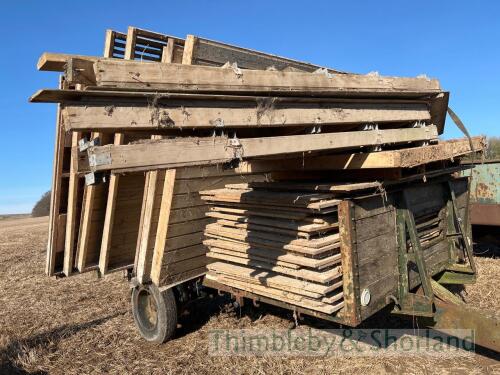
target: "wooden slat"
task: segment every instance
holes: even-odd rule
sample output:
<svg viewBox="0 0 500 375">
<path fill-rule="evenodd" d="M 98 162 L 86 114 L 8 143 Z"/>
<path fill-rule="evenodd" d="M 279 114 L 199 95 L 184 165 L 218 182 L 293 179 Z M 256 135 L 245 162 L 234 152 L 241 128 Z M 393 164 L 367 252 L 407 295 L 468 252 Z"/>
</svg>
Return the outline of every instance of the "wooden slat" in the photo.
<svg viewBox="0 0 500 375">
<path fill-rule="evenodd" d="M 193 62 L 193 58 L 195 46 L 195 37 L 192 35 L 187 35 L 184 46 L 183 56 L 182 60 L 182 64 L 184 64 L 191 65 Z"/>
<path fill-rule="evenodd" d="M 315 151 L 348 148 L 354 148 L 373 145 L 396 144 L 437 139 L 437 130 L 435 125 L 423 128 L 373 130 L 358 132 L 348 132 L 255 138 L 244 138 L 239 140 L 231 147 L 231 140 L 222 137 L 206 139 L 168 140 L 152 143 L 133 144 L 120 146 L 107 146 L 95 147 L 88 152 L 91 157 L 95 156 L 99 160 L 103 158 L 109 160 L 97 165 L 91 165 L 91 169 L 96 171 L 143 167 L 147 170 L 153 167 L 174 167 L 228 162 L 236 158 L 247 158 Z"/>
<path fill-rule="evenodd" d="M 192 63 L 196 65 L 206 65 L 208 64 L 221 66 L 228 62 L 231 63 L 237 63 L 238 67 L 245 69 L 266 69 L 272 67 L 279 70 L 290 68 L 309 72 L 313 72 L 323 67 L 320 66 L 283 57 L 239 47 L 195 36 L 188 35 L 186 39 L 186 45 L 188 45 L 188 41 L 193 44 Z M 332 73 L 341 73 L 340 71 L 329 69 L 327 70 Z"/>
<path fill-rule="evenodd" d="M 119 179 L 120 176 L 116 174 L 111 174 L 110 178 L 109 185 L 105 216 L 102 239 L 99 263 L 99 269 L 102 274 L 104 274 L 108 271 L 109 254 L 111 246 L 111 242 L 114 219 L 116 199 Z M 123 143 L 124 137 L 123 132 L 115 134 L 114 144 L 119 145 Z"/>
<path fill-rule="evenodd" d="M 108 29 L 107 31 L 106 29 L 105 42 L 103 56 L 109 58 L 113 57 L 113 50 L 115 42 L 116 34 L 116 32 L 112 30 Z"/>
<path fill-rule="evenodd" d="M 151 270 L 151 281 L 157 285 L 160 284 L 161 271 L 168 231 L 170 215 L 170 210 L 171 208 L 175 182 L 176 170 L 172 169 L 165 172 L 165 176 L 162 194 L 161 204 L 154 247 Z"/>
<path fill-rule="evenodd" d="M 351 94 L 362 95 L 389 95 L 410 96 L 441 93 L 439 81 L 422 78 L 385 77 L 369 75 L 356 75 L 346 74 L 329 76 L 322 74 L 252 70 L 235 71 L 231 68 L 224 68 L 176 64 L 144 64 L 140 62 L 111 59 L 103 59 L 93 62 L 94 68 L 90 69 L 87 62 L 83 59 L 75 59 L 75 68 L 82 61 L 82 75 L 93 76 L 98 87 L 115 87 L 142 90 L 147 89 L 206 92 L 258 92 L 267 94 L 274 93 L 298 94 L 303 93 L 310 95 L 336 95 L 347 96 Z"/>
<path fill-rule="evenodd" d="M 174 62 L 174 49 L 175 43 L 174 39 L 170 38 L 169 38 L 166 46 L 163 47 L 162 59 L 161 63 L 170 63 Z"/>
<path fill-rule="evenodd" d="M 133 60 L 135 57 L 135 46 L 136 42 L 137 28 L 133 27 L 130 26 L 127 31 L 126 46 L 125 45 L 124 59 L 129 60 Z"/>
<path fill-rule="evenodd" d="M 64 237 L 65 226 L 59 226 L 59 213 L 61 201 L 62 176 L 64 160 L 64 143 L 65 135 L 62 126 L 60 109 L 60 105 L 57 105 L 56 120 L 55 139 L 51 191 L 51 196 L 49 216 L 48 242 L 47 247 L 46 267 L 45 271 L 48 276 L 53 276 L 59 265 L 56 265 L 56 254 L 59 252 L 64 252 L 64 241 L 61 241 Z M 63 84 L 62 76 L 59 79 L 59 87 L 61 88 Z M 58 245 L 62 242 L 62 246 Z"/>
<path fill-rule="evenodd" d="M 70 276 L 72 273 L 74 264 L 75 242 L 75 237 L 77 229 L 76 224 L 77 220 L 78 188 L 78 176 L 76 166 L 76 161 L 74 155 L 72 155 L 71 160 L 69 183 L 67 219 L 66 226 L 66 233 L 64 251 L 64 258 L 63 271 L 66 276 Z M 81 137 L 81 133 L 77 132 L 72 133 L 71 141 L 72 149 L 76 149 L 78 146 L 78 142 Z"/>
<path fill-rule="evenodd" d="M 107 103 L 94 104 L 87 102 L 83 105 L 65 105 L 62 111 L 65 125 L 68 130 L 96 129 L 131 130 L 155 130 L 159 128 L 171 129 L 178 128 L 212 128 L 219 126 L 238 128 L 253 128 L 303 126 L 328 126 L 361 123 L 391 123 L 396 122 L 400 123 L 430 120 L 430 116 L 426 103 L 402 104 L 351 103 L 281 104 L 269 104 L 269 108 L 259 103 L 250 104 L 224 101 L 220 102 L 201 101 L 197 102 L 193 101 L 178 101 L 172 100 L 165 104 L 159 104 L 154 107 L 146 105 L 129 103 L 122 105 L 115 103 L 111 114 L 104 110 Z"/>
<path fill-rule="evenodd" d="M 146 184 L 142 209 L 143 215 L 143 219 L 140 224 L 137 253 L 138 259 L 136 265 L 136 275 L 140 284 L 149 281 L 149 273 L 150 273 L 153 248 L 150 245 L 152 225 L 152 218 L 155 201 L 156 190 L 158 185 L 159 174 L 164 174 L 163 171 L 154 170 L 156 171 L 147 172 L 146 179 Z"/>
</svg>

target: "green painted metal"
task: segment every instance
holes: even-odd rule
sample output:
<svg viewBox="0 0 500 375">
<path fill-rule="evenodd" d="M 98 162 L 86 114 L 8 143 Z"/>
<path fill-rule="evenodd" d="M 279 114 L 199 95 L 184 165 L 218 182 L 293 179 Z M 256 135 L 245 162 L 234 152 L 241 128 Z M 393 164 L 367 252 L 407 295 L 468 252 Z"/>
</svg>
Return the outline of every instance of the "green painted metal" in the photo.
<svg viewBox="0 0 500 375">
<path fill-rule="evenodd" d="M 466 273 L 449 271 L 445 271 L 440 275 L 438 276 L 437 281 L 442 284 L 473 284 L 476 282 L 476 278 L 475 274 Z"/>
<path fill-rule="evenodd" d="M 474 168 L 469 171 L 463 171 L 462 176 L 471 176 L 470 199 L 470 209 L 471 223 L 477 225 L 483 225 L 500 226 L 500 161 L 489 161 L 487 160 L 483 163 L 474 164 Z"/>
<path fill-rule="evenodd" d="M 471 175 L 472 179 L 471 184 L 471 203 L 488 204 L 500 204 L 500 162 L 491 163 L 476 164 L 470 173 L 467 171 L 461 172 L 465 175 Z"/>
</svg>

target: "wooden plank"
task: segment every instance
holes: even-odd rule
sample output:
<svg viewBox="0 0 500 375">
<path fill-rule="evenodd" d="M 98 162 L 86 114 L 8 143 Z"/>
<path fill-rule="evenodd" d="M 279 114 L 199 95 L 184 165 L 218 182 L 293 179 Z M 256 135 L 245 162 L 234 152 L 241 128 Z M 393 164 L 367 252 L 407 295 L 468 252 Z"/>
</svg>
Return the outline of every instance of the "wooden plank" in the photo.
<svg viewBox="0 0 500 375">
<path fill-rule="evenodd" d="M 64 159 L 64 142 L 65 136 L 61 116 L 60 105 L 58 105 L 56 114 L 55 137 L 51 190 L 51 195 L 49 217 L 48 242 L 47 244 L 46 263 L 45 273 L 49 276 L 53 276 L 58 269 L 63 266 L 56 263 L 56 253 L 60 252 L 64 252 L 64 240 L 61 247 L 61 239 L 64 239 L 64 235 L 65 225 L 60 227 L 59 222 L 61 199 L 62 178 Z M 63 87 L 63 79 L 61 75 L 59 79 L 59 87 Z"/>
<path fill-rule="evenodd" d="M 138 243 L 138 259 L 136 265 L 136 275 L 139 282 L 143 284 L 149 280 L 149 274 L 150 272 L 153 248 L 150 244 L 152 225 L 152 218 L 156 191 L 158 184 L 159 174 L 165 172 L 156 170 L 148 172 L 146 177 L 145 198 L 143 201 L 143 206 L 142 210 L 144 217 L 140 225 Z"/>
<path fill-rule="evenodd" d="M 299 182 L 289 181 L 281 182 L 273 181 L 272 183 L 268 182 L 255 181 L 255 182 L 236 184 L 227 184 L 225 188 L 232 189 L 262 189 L 268 191 L 272 191 L 276 190 L 283 191 L 290 191 L 301 192 L 305 191 L 310 192 L 321 192 L 344 193 L 369 189 L 376 189 L 381 188 L 382 184 L 377 181 L 352 183 L 346 182 L 323 183 L 309 182 Z"/>
<path fill-rule="evenodd" d="M 340 254 L 336 254 L 318 259 L 312 258 L 286 251 L 266 249 L 251 246 L 243 242 L 242 242 L 208 239 L 202 243 L 212 251 L 212 249 L 222 249 L 232 251 L 236 256 L 236 253 L 246 254 L 250 256 L 255 255 L 261 258 L 266 258 L 283 262 L 297 264 L 295 265 L 306 267 L 319 269 L 336 264 L 340 259 Z"/>
<path fill-rule="evenodd" d="M 124 55 L 124 59 L 129 60 L 133 60 L 135 57 L 135 48 L 137 32 L 137 28 L 130 26 L 129 25 L 127 32 L 126 43 Z"/>
<path fill-rule="evenodd" d="M 187 35 L 184 46 L 183 54 L 182 63 L 183 64 L 191 65 L 193 62 L 193 58 L 195 47 L 195 45 L 196 41 L 194 36 L 192 35 Z"/>
<path fill-rule="evenodd" d="M 172 38 L 168 38 L 167 43 L 167 45 L 163 47 L 162 58 L 162 63 L 173 63 L 174 61 L 174 52 L 175 40 Z"/>
<path fill-rule="evenodd" d="M 188 41 L 193 44 L 191 62 L 196 65 L 216 65 L 221 66 L 228 62 L 237 64 L 239 68 L 248 69 L 261 69 L 274 68 L 278 70 L 283 70 L 287 68 L 291 68 L 308 72 L 313 72 L 324 67 L 275 55 L 252 50 L 231 45 L 199 37 L 188 35 L 186 39 L 186 46 L 188 45 Z M 332 73 L 341 73 L 340 71 L 329 69 L 327 70 Z"/>
<path fill-rule="evenodd" d="M 116 34 L 116 32 L 110 29 L 108 29 L 107 31 L 106 29 L 105 40 L 105 44 L 104 49 L 103 56 L 109 58 L 113 57 L 113 51 Z"/>
<path fill-rule="evenodd" d="M 119 175 L 115 174 L 111 174 L 110 178 L 109 185 L 105 216 L 99 262 L 99 269 L 102 274 L 106 273 L 108 269 L 109 258 L 109 254 L 111 246 L 112 231 L 113 229 L 115 209 L 116 199 L 118 189 Z M 114 144 L 119 145 L 123 143 L 124 139 L 124 133 L 116 133 L 114 140 Z"/>
<path fill-rule="evenodd" d="M 161 203 L 156 235 L 153 254 L 151 270 L 151 281 L 157 285 L 160 285 L 161 271 L 168 231 L 170 215 L 176 175 L 176 169 L 166 170 L 165 175 Z"/>
<path fill-rule="evenodd" d="M 77 219 L 78 187 L 79 177 L 76 168 L 76 160 L 72 154 L 71 161 L 69 183 L 67 219 L 66 226 L 66 233 L 64 251 L 64 258 L 63 271 L 66 276 L 70 276 L 72 274 L 74 265 L 75 239 L 77 229 L 76 224 Z M 72 148 L 78 148 L 78 142 L 81 136 L 81 132 L 73 132 L 71 138 Z"/>
<path fill-rule="evenodd" d="M 261 269 L 255 269 L 250 267 L 217 261 L 209 264 L 207 267 L 211 273 L 215 272 L 216 273 L 236 277 L 246 281 L 255 280 L 277 288 L 281 288 L 289 286 L 295 289 L 300 289 L 324 295 L 334 290 L 339 286 L 334 285 L 320 284 L 283 275 L 277 273 L 272 271 Z"/>
<path fill-rule="evenodd" d="M 99 59 L 93 63 L 93 71 L 84 71 L 85 75 L 95 75 L 96 86 L 123 88 L 140 90 L 179 91 L 214 92 L 234 92 L 263 93 L 267 95 L 274 93 L 298 94 L 303 93 L 310 95 L 373 95 L 420 96 L 428 94 L 437 94 L 441 92 L 438 81 L 425 78 L 410 78 L 386 77 L 370 75 L 334 74 L 335 75 L 255 70 L 236 70 L 231 67 L 225 68 L 177 64 L 146 64 L 139 62 L 110 59 Z M 91 70 L 84 64 L 81 69 Z M 95 61 L 91 56 L 90 61 Z M 71 83 L 81 83 L 77 81 Z"/>
<path fill-rule="evenodd" d="M 206 139 L 185 139 L 165 140 L 153 143 L 147 142 L 137 144 L 101 146 L 92 148 L 89 152 L 90 163 L 91 169 L 95 171 L 112 169 L 137 168 L 152 169 L 152 167 L 173 167 L 202 164 L 210 164 L 228 162 L 234 159 L 290 154 L 303 152 L 349 148 L 354 148 L 373 145 L 396 144 L 437 139 L 437 130 L 434 125 L 422 128 L 375 130 L 357 132 L 348 132 L 255 138 L 245 138 L 237 140 L 222 137 Z"/>
<path fill-rule="evenodd" d="M 58 53 L 44 52 L 40 57 L 37 63 L 37 69 L 40 71 L 51 71 L 64 72 L 67 62 L 72 58 L 78 58 L 85 59 L 89 61 L 96 61 L 100 58 L 96 56 L 94 57 L 81 55 L 67 54 Z"/>
<path fill-rule="evenodd" d="M 277 103 L 261 101 L 257 103 L 217 102 L 202 100 L 190 101 L 171 100 L 165 104 L 150 105 L 129 103 L 122 105 L 113 102 L 113 111 L 106 111 L 107 102 L 94 104 L 86 101 L 83 105 L 65 105 L 62 110 L 66 130 L 101 129 L 134 130 L 186 128 L 212 128 L 219 126 L 238 128 L 254 127 L 327 126 L 361 123 L 380 123 L 430 121 L 430 115 L 425 103 L 402 104 L 372 103 Z"/>
<path fill-rule="evenodd" d="M 92 227 L 91 229 L 94 210 L 94 205 L 96 197 L 96 190 L 101 191 L 103 186 L 91 185 L 84 187 L 82 211 L 80 222 L 80 227 L 77 245 L 76 258 L 76 266 L 80 272 L 84 271 L 86 264 L 86 258 Z M 98 138 L 102 140 L 103 133 L 92 132 L 91 137 L 93 139 Z"/>
<path fill-rule="evenodd" d="M 360 322 L 360 314 L 358 309 L 359 303 L 359 284 L 357 268 L 357 257 L 355 241 L 356 235 L 352 219 L 351 202 L 346 200 L 340 203 L 339 208 L 339 222 L 340 244 L 340 250 L 342 258 L 343 287 L 344 301 L 344 308 L 342 312 L 343 318 L 348 322 L 350 326 L 357 326 Z"/>
</svg>

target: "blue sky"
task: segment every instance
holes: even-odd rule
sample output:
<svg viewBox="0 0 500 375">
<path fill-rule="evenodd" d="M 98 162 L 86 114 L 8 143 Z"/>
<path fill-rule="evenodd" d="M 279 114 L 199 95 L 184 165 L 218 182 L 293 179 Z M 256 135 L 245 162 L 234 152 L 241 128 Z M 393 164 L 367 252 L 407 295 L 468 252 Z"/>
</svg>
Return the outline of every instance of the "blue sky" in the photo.
<svg viewBox="0 0 500 375">
<path fill-rule="evenodd" d="M 0 30 L 4 36 L 3 56 L 0 60 L 0 82 L 4 90 L 0 97 L 3 141 L 0 150 L 0 214 L 28 212 L 43 192 L 50 189 L 55 125 L 55 104 L 29 104 L 27 98 L 39 88 L 56 88 L 57 73 L 36 72 L 36 61 L 43 51 L 96 55 L 102 55 L 105 28 L 124 31 L 131 25 L 181 37 L 192 34 L 357 73 L 376 71 L 383 75 L 415 76 L 422 74 L 439 79 L 443 88 L 451 92 L 450 104 L 473 134 L 499 135 L 500 103 L 500 1 L 310 1 L 140 1 L 106 1 L 88 0 L 82 3 L 67 1 L 2 1 L 0 7 Z M 460 133 L 448 118 L 445 133 L 446 138 L 461 137 Z"/>
</svg>

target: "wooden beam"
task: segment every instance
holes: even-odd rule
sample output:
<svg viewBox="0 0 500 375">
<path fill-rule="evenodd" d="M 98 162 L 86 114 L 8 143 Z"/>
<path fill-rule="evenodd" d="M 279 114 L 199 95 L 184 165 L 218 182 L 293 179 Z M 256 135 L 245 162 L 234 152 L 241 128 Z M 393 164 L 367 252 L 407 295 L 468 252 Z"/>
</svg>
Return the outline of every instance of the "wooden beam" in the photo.
<svg viewBox="0 0 500 375">
<path fill-rule="evenodd" d="M 153 251 L 153 247 L 151 243 L 151 237 L 153 222 L 153 214 L 157 192 L 157 190 L 159 175 L 164 175 L 164 171 L 155 170 L 147 172 L 144 196 L 141 215 L 142 215 L 139 231 L 137 251 L 136 272 L 136 276 L 139 282 L 143 284 L 149 281 Z"/>
<path fill-rule="evenodd" d="M 99 263 L 99 269 L 102 274 L 107 273 L 109 258 L 109 254 L 111 246 L 112 230 L 114 222 L 114 217 L 119 175 L 115 174 L 111 174 L 109 184 L 104 224 L 103 230 Z M 122 145 L 124 138 L 124 133 L 115 133 L 114 145 Z"/>
<path fill-rule="evenodd" d="M 107 31 L 106 29 L 105 42 L 103 56 L 108 58 L 112 58 L 113 56 L 114 40 L 115 42 L 116 33 L 115 31 L 108 29 Z"/>
<path fill-rule="evenodd" d="M 128 29 L 127 34 L 125 50 L 124 55 L 124 59 L 129 60 L 133 60 L 135 57 L 135 48 L 137 32 L 137 28 L 133 27 L 130 26 Z"/>
<path fill-rule="evenodd" d="M 40 57 L 37 63 L 37 69 L 40 71 L 51 71 L 64 72 L 65 67 L 70 58 L 79 58 L 84 59 L 90 61 L 96 61 L 100 58 L 96 56 L 91 56 L 68 54 L 58 53 L 44 52 Z"/>
<path fill-rule="evenodd" d="M 279 70 L 290 68 L 308 72 L 313 72 L 324 67 L 304 62 L 275 55 L 252 50 L 215 41 L 199 37 L 189 35 L 186 39 L 186 44 L 188 44 L 188 40 L 192 37 L 195 46 L 191 60 L 193 65 L 216 65 L 221 66 L 228 62 L 231 63 L 237 63 L 238 67 L 245 69 L 265 69 L 273 67 Z M 342 73 L 342 72 L 328 68 L 329 73 Z"/>
<path fill-rule="evenodd" d="M 192 65 L 193 61 L 193 56 L 195 51 L 196 45 L 196 39 L 197 38 L 192 35 L 187 35 L 184 46 L 183 56 L 182 60 L 182 64 Z"/>
<path fill-rule="evenodd" d="M 419 121 L 426 122 L 431 119 L 426 103 L 409 103 L 405 104 L 375 103 L 276 103 L 272 100 L 263 100 L 253 103 L 221 101 L 217 102 L 202 100 L 198 101 L 192 100 L 188 101 L 172 100 L 165 104 L 159 104 L 154 107 L 138 104 L 113 105 L 112 111 L 105 111 L 105 103 L 93 104 L 85 102 L 81 105 L 65 105 L 61 111 L 66 129 L 120 129 L 127 130 L 175 128 L 253 127 L 313 126 L 363 123 L 410 122 Z"/>
<path fill-rule="evenodd" d="M 173 198 L 176 175 L 176 169 L 172 169 L 165 172 L 165 176 L 162 194 L 160 212 L 156 234 L 151 269 L 151 279 L 154 284 L 159 285 L 160 281 L 161 271 L 167 238 L 171 207 Z"/>
<path fill-rule="evenodd" d="M 236 70 L 232 68 L 225 68 L 176 64 L 145 64 L 140 62 L 109 59 L 94 62 L 94 71 L 87 74 L 95 74 L 97 85 L 103 87 L 117 87 L 124 88 L 187 91 L 192 90 L 198 92 L 214 91 L 221 92 L 262 92 L 268 95 L 272 92 L 287 93 L 306 93 L 310 95 L 330 95 L 339 94 L 346 96 L 351 91 L 361 94 L 393 93 L 400 94 L 436 94 L 441 92 L 438 81 L 425 78 L 411 78 L 385 77 L 369 75 L 337 74 L 332 75 L 295 72 L 265 71 L 259 70 Z"/>
<path fill-rule="evenodd" d="M 51 196 L 49 216 L 49 224 L 46 265 L 45 271 L 48 276 L 54 276 L 56 269 L 56 254 L 64 250 L 64 243 L 59 248 L 60 239 L 64 237 L 64 226 L 59 226 L 59 213 L 61 202 L 61 192 L 65 138 L 65 134 L 61 117 L 60 105 L 57 105 L 56 120 L 55 139 L 53 164 Z M 63 86 L 63 80 L 61 76 L 59 79 L 59 87 Z"/>
<path fill-rule="evenodd" d="M 171 38 L 168 38 L 167 44 L 164 48 L 163 46 L 162 55 L 162 63 L 170 63 L 174 62 L 174 54 L 175 40 Z"/>
<path fill-rule="evenodd" d="M 154 238 L 153 233 L 156 233 L 157 223 L 154 216 L 160 207 L 162 195 L 158 194 L 160 184 L 164 183 L 165 175 L 165 170 L 146 171 L 144 193 L 141 211 L 141 218 L 139 226 L 139 231 L 137 240 L 136 255 L 134 263 L 135 274 L 140 283 L 145 283 L 150 281 L 151 264 L 154 248 L 153 249 Z M 153 140 L 158 140 L 164 137 L 156 134 L 150 137 Z"/>
<path fill-rule="evenodd" d="M 279 93 L 288 95 L 299 94 L 322 96 L 377 95 L 414 96 L 420 97 L 431 94 L 439 94 L 441 90 L 438 81 L 425 78 L 414 78 L 386 77 L 371 75 L 306 73 L 300 72 L 289 72 L 266 70 L 242 70 L 232 67 L 216 67 L 175 64 L 147 64 L 137 61 L 129 61 L 117 59 L 97 59 L 90 57 L 89 61 L 78 57 L 73 64 L 84 77 L 95 76 L 95 81 L 98 87 L 111 87 L 123 89 L 194 92 L 232 92 L 261 93 L 268 96 L 272 93 Z M 80 83 L 77 76 L 72 84 Z M 93 68 L 89 68 L 88 62 L 93 62 Z M 82 67 L 77 67 L 80 62 Z"/>
<path fill-rule="evenodd" d="M 454 140 L 442 141 L 435 145 L 431 145 L 407 148 L 397 150 L 374 152 L 341 154 L 299 158 L 294 158 L 275 160 L 253 160 L 241 162 L 236 169 L 237 173 L 259 173 L 275 171 L 300 170 L 308 171 L 329 170 L 381 169 L 402 168 L 409 168 L 424 164 L 442 160 L 450 160 L 471 153 L 470 147 L 468 139 L 463 138 Z M 472 140 L 475 151 L 484 151 L 485 147 L 485 141 L 484 137 L 473 137 Z"/>
<path fill-rule="evenodd" d="M 64 250 L 64 258 L 63 271 L 66 276 L 70 276 L 72 273 L 74 265 L 74 253 L 76 240 L 75 235 L 77 229 L 76 224 L 77 219 L 78 187 L 79 177 L 77 171 L 77 164 L 74 156 L 72 154 L 71 161 L 69 181 L 68 202 L 67 214 L 66 231 Z M 76 149 L 78 146 L 78 142 L 81 137 L 81 133 L 77 132 L 72 133 L 71 141 L 72 149 Z"/>
<path fill-rule="evenodd" d="M 113 145 L 89 148 L 89 164 L 92 170 L 114 170 L 140 167 L 146 170 L 155 167 L 171 167 L 222 163 L 241 158 L 250 158 L 315 151 L 340 149 L 389 144 L 397 144 L 420 141 L 429 141 L 437 138 L 437 131 L 435 125 L 421 128 L 395 129 L 301 135 L 255 138 L 230 139 L 222 137 L 216 138 L 195 138 L 167 140 L 119 146 Z"/>
</svg>

